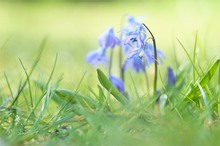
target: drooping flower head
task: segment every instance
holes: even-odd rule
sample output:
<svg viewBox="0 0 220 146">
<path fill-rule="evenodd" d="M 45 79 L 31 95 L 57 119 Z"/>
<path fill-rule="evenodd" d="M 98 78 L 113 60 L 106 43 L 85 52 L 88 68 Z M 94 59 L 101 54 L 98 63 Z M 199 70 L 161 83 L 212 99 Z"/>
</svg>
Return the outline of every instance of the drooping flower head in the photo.
<svg viewBox="0 0 220 146">
<path fill-rule="evenodd" d="M 155 62 L 154 50 L 154 46 L 150 43 L 145 43 L 145 44 L 144 48 L 141 49 L 143 49 L 145 53 L 143 53 L 147 56 L 145 56 L 147 65 L 154 64 Z M 158 49 L 156 49 L 157 53 L 158 60 L 156 60 L 157 63 L 162 62 L 164 60 L 165 56 L 163 52 Z"/>
<path fill-rule="evenodd" d="M 97 67 L 97 65 L 102 64 L 108 63 L 108 58 L 105 53 L 105 49 L 101 48 L 99 48 L 99 49 L 91 51 L 87 54 L 86 59 L 87 63 L 91 64 L 95 67 Z"/>
<path fill-rule="evenodd" d="M 170 86 L 175 86 L 176 82 L 176 77 L 172 68 L 170 67 L 168 67 L 167 70 L 168 74 L 167 72 L 167 85 Z"/>
<path fill-rule="evenodd" d="M 146 42 L 143 47 L 142 47 L 138 49 L 134 49 L 128 53 L 127 54 L 127 59 L 125 61 L 123 68 L 125 71 L 128 68 L 130 68 L 134 70 L 134 71 L 138 73 L 140 71 L 146 72 L 144 71 L 146 71 L 145 67 L 150 65 L 151 64 L 155 63 L 154 50 L 154 48 L 152 44 Z M 158 63 L 164 61 L 162 60 L 166 57 L 165 56 L 161 51 L 157 49 L 158 60 L 157 61 Z"/>
<path fill-rule="evenodd" d="M 140 20 L 132 16 L 128 16 L 127 19 L 127 24 L 126 26 L 122 28 L 120 32 L 121 32 L 123 37 L 122 38 L 123 41 L 122 46 L 124 49 L 125 53 L 129 52 L 132 48 L 138 48 L 142 46 L 143 45 L 146 38 L 146 35 L 145 30 L 140 22 Z"/>
<path fill-rule="evenodd" d="M 109 60 L 107 56 L 106 55 L 106 49 L 108 48 L 112 48 L 112 50 L 115 46 L 120 44 L 120 40 L 114 35 L 113 27 L 109 28 L 103 33 L 98 37 L 98 41 L 100 48 L 96 50 L 94 50 L 88 53 L 86 59 L 87 63 L 91 64 L 95 67 L 100 64 L 104 64 L 108 63 Z"/>
<path fill-rule="evenodd" d="M 146 40 L 146 32 L 144 28 L 143 29 L 143 25 L 139 24 L 141 25 L 137 25 L 134 30 L 130 31 L 126 34 L 126 36 L 124 40 L 124 45 L 130 44 L 128 45 L 130 45 L 134 48 L 139 48 L 143 47 L 144 44 Z"/>
<path fill-rule="evenodd" d="M 145 64 L 144 64 L 142 56 L 140 56 L 141 52 L 140 52 L 141 50 L 139 49 L 137 49 L 128 54 L 129 55 L 125 61 L 124 66 L 123 64 L 123 68 L 124 72 L 127 68 L 130 68 L 136 72 L 137 73 L 141 71 L 145 72 Z"/>
<path fill-rule="evenodd" d="M 114 31 L 112 27 L 110 28 L 109 28 L 103 33 L 98 37 L 98 42 L 100 46 L 100 47 L 105 49 L 109 48 L 113 49 L 115 46 L 120 44 L 120 42 L 119 38 L 118 38 L 114 35 Z"/>
<path fill-rule="evenodd" d="M 128 16 L 127 19 L 127 25 L 122 28 L 121 31 L 121 32 L 125 33 L 135 29 L 135 27 L 141 24 L 140 20 L 142 19 L 138 18 L 140 19 L 136 19 L 136 18 L 132 16 Z"/>
<path fill-rule="evenodd" d="M 119 92 L 124 93 L 125 93 L 125 92 L 124 81 L 123 83 L 122 79 L 116 77 L 111 75 L 109 75 L 109 79 L 114 86 Z"/>
<path fill-rule="evenodd" d="M 127 19 L 128 24 L 132 27 L 134 27 L 141 24 L 139 20 L 132 16 L 128 16 Z"/>
</svg>

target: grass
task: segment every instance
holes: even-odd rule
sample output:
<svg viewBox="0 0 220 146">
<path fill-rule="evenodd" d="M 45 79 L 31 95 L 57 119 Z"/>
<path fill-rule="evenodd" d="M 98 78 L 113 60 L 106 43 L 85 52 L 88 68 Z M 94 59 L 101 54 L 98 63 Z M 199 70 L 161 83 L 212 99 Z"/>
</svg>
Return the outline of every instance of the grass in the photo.
<svg viewBox="0 0 220 146">
<path fill-rule="evenodd" d="M 220 131 L 219 130 L 218 110 L 216 109 L 218 105 L 218 98 L 214 97 L 216 89 L 211 92 L 212 97 L 207 98 L 206 94 L 208 94 L 206 89 L 212 88 L 215 83 L 211 84 L 210 79 L 204 84 L 204 78 L 209 78 L 215 74 L 207 76 L 206 73 L 200 82 L 196 82 L 201 92 L 197 93 L 196 87 L 191 87 L 194 91 L 188 94 L 189 96 L 185 97 L 180 93 L 184 93 L 187 84 L 181 77 L 187 73 L 183 71 L 177 76 L 179 83 L 176 88 L 170 89 L 165 86 L 165 94 L 167 94 L 169 99 L 166 105 L 163 106 L 164 114 L 161 114 L 161 109 L 159 109 L 154 99 L 149 99 L 145 96 L 140 97 L 140 99 L 133 98 L 129 103 L 118 104 L 114 99 L 110 100 L 101 87 L 99 93 L 93 92 L 94 96 L 83 96 L 78 93 L 79 88 L 74 91 L 62 90 L 58 89 L 59 79 L 56 83 L 51 83 L 51 78 L 53 74 L 53 68 L 51 75 L 45 83 L 37 82 L 43 85 L 34 86 L 38 92 L 38 96 L 34 95 L 36 102 L 31 106 L 29 98 L 26 102 L 22 99 L 28 97 L 31 91 L 26 82 L 31 79 L 30 73 L 24 81 L 23 80 L 15 98 L 8 98 L 2 95 L 1 118 L 1 142 L 11 145 L 62 145 L 64 144 L 85 145 L 144 145 L 148 144 L 153 145 L 199 145 L 203 144 L 208 145 L 219 145 L 218 135 Z M 219 60 L 208 70 L 207 74 L 214 73 L 219 66 Z M 108 89 L 104 84 L 111 84 L 103 80 L 104 73 L 100 75 L 100 71 L 98 71 L 99 77 L 103 86 Z M 112 93 L 113 96 L 118 97 L 117 93 Z M 191 99 L 188 101 L 188 97 L 195 97 Z M 20 92 L 24 96 L 18 96 Z"/>
<path fill-rule="evenodd" d="M 2 18 L 0 32 L 1 61 L 0 66 L 1 71 L 0 80 L 0 145 L 105 145 L 219 145 L 220 123 L 219 115 L 220 111 L 220 64 L 218 52 L 219 45 L 218 40 L 219 22 L 218 14 L 217 1 L 209 2 L 203 1 L 199 4 L 192 2 L 188 6 L 186 2 L 174 2 L 164 1 L 159 4 L 151 2 L 131 3 L 126 6 L 122 3 L 95 4 L 83 3 L 73 4 L 29 3 L 1 3 L 0 14 Z M 147 22 L 155 36 L 158 47 L 166 53 L 166 61 L 159 67 L 158 88 L 165 100 L 157 100 L 158 96 L 148 97 L 143 79 L 144 75 L 131 72 L 127 73 L 125 77 L 128 81 L 126 86 L 130 96 L 130 101 L 114 89 L 107 79 L 102 67 L 97 71 L 85 63 L 84 59 L 87 52 L 97 46 L 96 39 L 99 33 L 103 31 L 108 25 L 118 26 L 122 15 L 132 9 L 135 15 L 149 15 Z M 175 87 L 166 86 L 166 67 L 170 65 L 174 67 L 177 78 L 177 83 Z M 153 66 L 149 70 L 150 83 L 153 84 Z M 203 7 L 204 11 L 196 12 Z M 173 38 L 172 33 L 174 33 L 177 39 Z M 192 35 L 197 29 L 198 33 Z M 112 71 L 118 72 L 114 67 Z M 199 17 L 202 12 L 203 17 Z"/>
</svg>

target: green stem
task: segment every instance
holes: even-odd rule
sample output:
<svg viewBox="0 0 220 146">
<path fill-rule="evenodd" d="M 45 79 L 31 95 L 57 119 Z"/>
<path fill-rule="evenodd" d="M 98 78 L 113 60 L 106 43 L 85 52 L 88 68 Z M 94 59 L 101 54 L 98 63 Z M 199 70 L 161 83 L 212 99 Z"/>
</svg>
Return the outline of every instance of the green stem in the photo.
<svg viewBox="0 0 220 146">
<path fill-rule="evenodd" d="M 124 82 L 124 76 L 123 61 L 123 51 L 122 44 L 120 44 L 119 49 L 119 62 L 120 76 L 123 82 Z M 120 28 L 124 27 L 123 26 L 126 15 L 124 15 L 121 20 Z M 120 33 L 120 40 L 122 40 L 122 33 Z"/>
<path fill-rule="evenodd" d="M 157 62 L 158 64 L 157 59 L 157 55 L 156 46 L 156 42 L 154 36 L 148 27 L 143 23 L 142 23 L 145 28 L 147 29 L 150 34 L 152 38 L 154 49 L 154 56 L 155 62 L 154 63 L 155 67 L 154 65 L 155 70 L 154 83 L 154 96 L 156 94 L 157 84 L 157 80 L 158 76 L 157 78 L 158 74 L 158 66 Z"/>
<path fill-rule="evenodd" d="M 149 95 L 150 88 L 149 85 L 149 79 L 146 71 L 146 69 L 144 73 L 146 82 L 147 90 L 147 94 L 149 97 L 150 93 Z"/>
<path fill-rule="evenodd" d="M 108 71 L 108 75 L 111 75 L 111 71 L 113 58 L 113 49 L 111 49 L 110 54 L 110 61 Z"/>
<path fill-rule="evenodd" d="M 120 76 L 123 82 L 124 80 L 124 73 L 122 61 L 122 45 L 120 45 L 119 50 L 119 66 L 120 72 Z M 121 41 L 121 37 L 120 35 L 120 39 Z"/>
</svg>

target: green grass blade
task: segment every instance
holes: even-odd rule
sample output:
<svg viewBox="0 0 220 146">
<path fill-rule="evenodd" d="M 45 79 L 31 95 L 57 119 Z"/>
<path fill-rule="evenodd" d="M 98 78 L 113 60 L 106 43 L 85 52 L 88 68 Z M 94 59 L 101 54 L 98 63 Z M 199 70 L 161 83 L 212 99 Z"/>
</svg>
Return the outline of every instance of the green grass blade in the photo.
<svg viewBox="0 0 220 146">
<path fill-rule="evenodd" d="M 212 118 L 209 110 L 210 110 L 209 106 L 205 92 L 202 87 L 197 81 L 196 83 L 198 86 L 201 93 L 202 97 L 205 107 L 205 108 L 207 115 L 208 121 L 211 122 L 212 120 Z"/>
<path fill-rule="evenodd" d="M 105 95 L 104 94 L 102 87 L 98 85 L 99 93 L 98 99 L 101 104 L 105 103 L 104 102 Z"/>
<path fill-rule="evenodd" d="M 199 85 L 203 88 L 208 84 L 214 75 L 216 71 L 219 66 L 220 62 L 220 59 L 217 59 L 211 66 L 211 68 L 210 66 L 207 72 L 206 72 L 200 80 L 199 82 L 198 80 Z M 187 93 L 189 94 L 186 94 L 186 98 L 190 100 L 195 96 L 193 96 L 199 89 L 198 84 L 192 84 L 191 86 L 191 90 Z"/>
<path fill-rule="evenodd" d="M 10 84 L 7 76 L 5 72 L 4 71 L 5 80 L 6 78 L 7 85 L 9 89 L 12 99 L 14 99 L 14 97 Z"/>
<path fill-rule="evenodd" d="M 220 60 L 220 59 L 217 59 L 211 66 L 203 77 L 200 82 L 199 82 L 202 87 L 205 87 L 203 86 L 207 85 L 207 83 L 211 80 L 219 66 Z"/>
<path fill-rule="evenodd" d="M 190 56 L 190 55 L 184 46 L 178 38 L 177 39 L 177 40 L 185 52 L 187 56 L 192 64 L 194 69 L 199 76 L 200 78 L 201 76 L 196 66 L 196 65 L 193 60 Z"/>
<path fill-rule="evenodd" d="M 74 104 L 81 104 L 83 106 L 89 106 L 89 108 L 94 109 L 96 106 L 96 102 L 91 98 L 87 98 L 77 93 L 72 92 L 67 90 L 59 89 L 60 90 L 56 89 L 58 90 L 54 90 L 52 95 L 52 99 L 54 99 L 58 104 L 62 104 L 61 103 L 73 105 Z"/>
<path fill-rule="evenodd" d="M 107 107 L 105 108 L 109 111 L 111 111 L 111 108 L 108 103 L 106 96 L 104 95 L 103 88 L 102 87 L 98 85 L 99 93 L 99 97 L 98 97 L 100 105 L 103 107 Z"/>
<path fill-rule="evenodd" d="M 0 49 L 0 51 L 2 51 L 8 42 L 11 38 L 11 36 L 7 38 L 1 46 Z"/>
<path fill-rule="evenodd" d="M 31 107 L 32 109 L 34 105 L 33 104 L 32 89 L 31 91 L 30 79 L 25 67 L 24 66 L 24 65 L 20 58 L 19 59 L 20 63 L 25 73 L 27 80 L 29 91 L 30 97 Z"/>
<path fill-rule="evenodd" d="M 39 48 L 39 53 L 34 62 L 28 75 L 30 77 L 37 65 L 39 61 L 41 56 L 42 56 L 43 51 L 45 47 L 46 42 L 46 38 L 45 37 L 41 44 Z M 21 93 L 25 87 L 28 81 L 27 78 L 24 83 L 19 87 L 21 88 L 18 88 L 18 90 L 17 94 L 11 104 L 9 108 L 10 108 L 15 104 L 19 97 Z"/>
<path fill-rule="evenodd" d="M 198 32 L 196 32 L 195 42 L 194 43 L 194 47 L 193 60 L 194 64 L 196 64 L 196 54 L 197 42 Z M 195 68 L 193 68 L 193 78 L 194 84 L 196 80 L 195 73 Z"/>
<path fill-rule="evenodd" d="M 56 65 L 58 55 L 56 53 L 56 55 L 53 67 L 49 77 L 46 84 L 44 88 L 44 90 L 38 100 L 32 111 L 30 113 L 27 119 L 26 118 L 26 123 L 27 123 L 29 119 L 34 113 L 41 101 L 47 92 L 49 83 L 52 78 Z"/>
<path fill-rule="evenodd" d="M 124 105 L 128 103 L 128 102 L 127 98 L 114 87 L 110 81 L 103 72 L 99 69 L 97 69 L 97 72 L 99 81 L 103 87 L 115 97 L 120 103 Z"/>
<path fill-rule="evenodd" d="M 140 95 L 139 94 L 136 86 L 133 78 L 130 72 L 129 73 L 130 77 L 133 85 L 136 96 L 138 99 L 140 103 L 141 105 L 142 103 L 142 102 L 140 98 Z M 148 89 L 148 91 L 149 91 L 149 90 Z M 148 93 L 148 95 L 149 95 L 149 94 Z"/>
<path fill-rule="evenodd" d="M 219 68 L 218 77 L 218 84 L 217 91 L 218 99 L 218 103 L 220 103 L 220 64 L 219 62 L 219 66 L 218 70 Z M 218 104 L 218 113 L 220 113 L 220 104 Z"/>
<path fill-rule="evenodd" d="M 56 54 L 56 55 L 53 67 L 49 77 L 45 86 L 45 91 L 48 86 L 53 76 L 57 62 L 58 56 L 58 54 Z"/>
</svg>

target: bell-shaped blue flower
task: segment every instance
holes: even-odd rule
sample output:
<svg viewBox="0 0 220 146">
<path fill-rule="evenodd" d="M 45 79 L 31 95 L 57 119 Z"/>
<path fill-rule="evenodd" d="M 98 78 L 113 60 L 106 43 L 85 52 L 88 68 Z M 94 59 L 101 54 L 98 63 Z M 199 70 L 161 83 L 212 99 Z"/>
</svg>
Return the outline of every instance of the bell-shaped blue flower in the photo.
<svg viewBox="0 0 220 146">
<path fill-rule="evenodd" d="M 145 56 L 147 65 L 154 64 L 155 62 L 154 50 L 154 46 L 150 43 L 145 43 L 145 44 L 144 48 L 141 49 L 143 49 L 145 53 L 143 53 L 147 56 Z M 162 62 L 164 60 L 165 56 L 163 52 L 158 49 L 156 49 L 157 53 L 158 60 L 155 61 L 159 63 L 160 60 Z"/>
<path fill-rule="evenodd" d="M 139 20 L 132 16 L 128 16 L 127 19 L 128 24 L 132 27 L 134 27 L 141 24 L 139 21 Z"/>
<path fill-rule="evenodd" d="M 140 49 L 135 49 L 137 50 L 132 51 L 129 55 L 127 59 L 125 61 L 123 68 L 124 72 L 127 68 L 130 68 L 136 72 L 137 73 L 141 71 L 145 72 L 145 65 L 143 61 L 143 56 L 140 55 L 142 54 Z"/>
<path fill-rule="evenodd" d="M 176 82 L 176 77 L 172 68 L 170 67 L 168 67 L 167 70 L 168 71 L 167 78 L 167 85 L 170 86 L 175 86 Z"/>
<path fill-rule="evenodd" d="M 125 92 L 124 81 L 123 83 L 122 79 L 116 77 L 111 75 L 109 75 L 109 79 L 114 86 L 119 92 L 124 93 L 125 93 Z"/>
<path fill-rule="evenodd" d="M 138 73 L 140 71 L 146 72 L 144 71 L 146 71 L 145 67 L 151 64 L 155 63 L 154 50 L 154 49 L 153 45 L 149 43 L 145 43 L 144 46 L 138 49 L 134 49 L 127 53 L 127 59 L 125 61 L 123 68 L 125 70 L 129 67 L 134 70 L 134 71 Z M 162 51 L 161 51 L 157 49 L 157 52 L 158 58 L 157 62 L 162 61 L 165 57 L 165 56 Z"/>
<path fill-rule="evenodd" d="M 101 48 L 99 48 L 99 49 L 91 51 L 87 54 L 86 59 L 87 63 L 91 64 L 95 67 L 97 67 L 97 65 L 102 64 L 108 63 L 108 58 L 105 53 L 105 49 Z"/>
<path fill-rule="evenodd" d="M 146 33 L 144 28 L 143 25 L 139 24 L 141 25 L 137 25 L 135 29 L 131 31 L 127 32 L 127 33 L 124 40 L 124 45 L 130 44 L 128 45 L 130 45 L 134 48 L 139 48 L 143 47 L 146 40 Z"/>
<path fill-rule="evenodd" d="M 112 27 L 110 28 L 109 28 L 102 34 L 98 37 L 98 42 L 101 48 L 108 49 L 106 48 L 111 48 L 113 49 L 116 45 L 120 45 L 120 41 L 119 38 L 118 38 L 114 35 L 114 31 Z"/>
<path fill-rule="evenodd" d="M 126 34 L 132 30 L 133 30 L 137 27 L 135 26 L 141 25 L 140 20 L 142 19 L 136 19 L 136 18 L 132 16 L 128 16 L 127 19 L 127 25 L 122 28 L 121 31 L 122 33 L 126 33 Z"/>
</svg>

